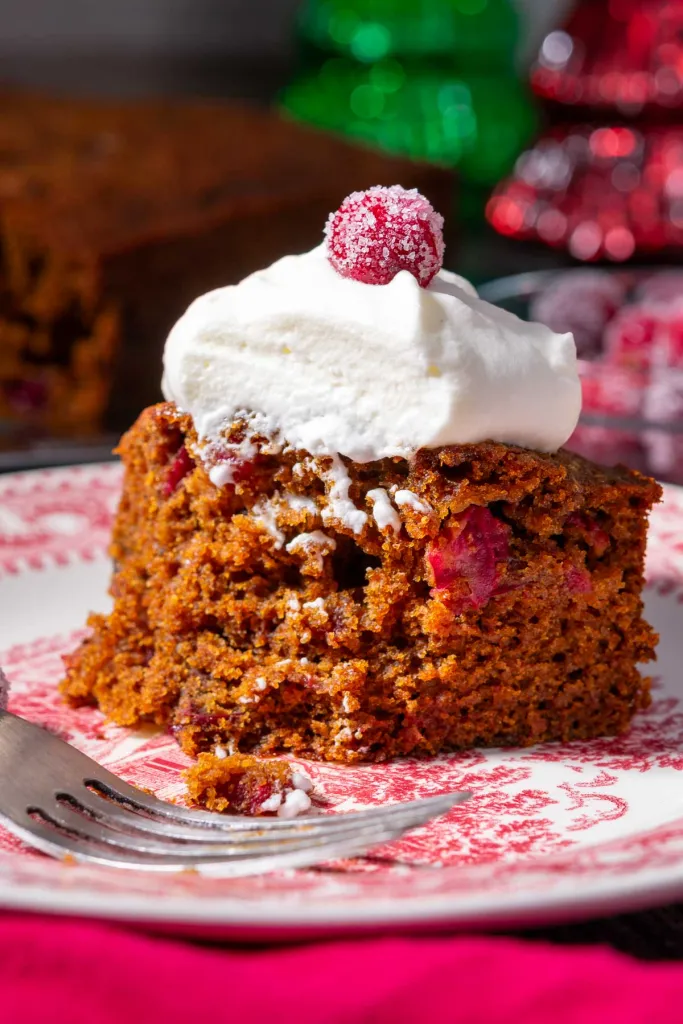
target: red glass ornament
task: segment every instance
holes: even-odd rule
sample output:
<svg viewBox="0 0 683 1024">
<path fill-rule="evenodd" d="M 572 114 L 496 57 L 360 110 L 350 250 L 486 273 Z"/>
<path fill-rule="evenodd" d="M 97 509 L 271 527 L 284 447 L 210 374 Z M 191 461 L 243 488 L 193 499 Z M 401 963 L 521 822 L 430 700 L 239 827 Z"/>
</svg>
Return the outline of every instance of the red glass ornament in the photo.
<svg viewBox="0 0 683 1024">
<path fill-rule="evenodd" d="M 565 128 L 553 130 L 519 158 L 513 175 L 498 187 L 487 205 L 487 217 L 494 228 L 504 235 L 547 243 L 551 246 L 565 248 L 578 260 L 624 262 L 637 252 L 652 253 L 683 247 L 683 128 L 663 128 L 637 129 L 623 126 Z"/>
<path fill-rule="evenodd" d="M 577 260 L 624 262 L 636 255 L 678 250 L 683 246 L 683 128 L 679 125 L 683 96 L 683 0 L 582 0 L 564 28 L 547 34 L 530 77 L 536 94 L 567 109 L 580 108 L 585 119 L 589 107 L 593 115 L 605 117 L 604 110 L 612 111 L 609 124 L 551 130 L 519 158 L 513 175 L 499 186 L 486 209 L 489 220 L 498 231 L 515 238 L 533 239 L 568 250 Z"/>
<path fill-rule="evenodd" d="M 615 109 L 631 115 L 652 104 L 666 109 L 683 105 L 683 4 L 678 0 L 588 0 L 579 5 L 564 29 L 551 32 L 544 40 L 532 73 L 532 85 L 537 95 L 563 104 Z"/>
</svg>

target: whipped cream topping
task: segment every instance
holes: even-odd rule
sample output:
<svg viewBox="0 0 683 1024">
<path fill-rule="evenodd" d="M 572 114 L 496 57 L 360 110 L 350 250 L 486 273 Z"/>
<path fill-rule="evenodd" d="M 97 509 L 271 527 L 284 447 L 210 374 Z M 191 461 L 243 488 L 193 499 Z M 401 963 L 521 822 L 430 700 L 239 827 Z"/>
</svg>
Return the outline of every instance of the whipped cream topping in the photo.
<svg viewBox="0 0 683 1024">
<path fill-rule="evenodd" d="M 553 452 L 569 438 L 577 422 L 582 401 L 572 334 L 555 334 L 544 326 L 528 323 L 479 299 L 471 284 L 442 269 L 425 289 L 406 271 L 400 271 L 388 285 L 370 285 L 342 277 L 331 266 L 323 244 L 306 254 L 286 257 L 235 285 L 216 290 L 196 299 L 170 333 L 164 355 L 163 395 L 192 416 L 200 438 L 216 439 L 224 427 L 246 411 L 254 412 L 273 437 L 317 456 L 343 455 L 360 463 L 391 456 L 411 457 L 419 448 L 492 440 Z"/>
</svg>

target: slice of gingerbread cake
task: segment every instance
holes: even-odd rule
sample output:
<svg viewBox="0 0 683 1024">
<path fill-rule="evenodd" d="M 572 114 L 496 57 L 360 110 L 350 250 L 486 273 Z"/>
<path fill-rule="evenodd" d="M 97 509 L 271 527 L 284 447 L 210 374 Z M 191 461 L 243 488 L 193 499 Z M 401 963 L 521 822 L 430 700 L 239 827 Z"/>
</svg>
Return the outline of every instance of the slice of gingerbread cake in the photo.
<svg viewBox="0 0 683 1024">
<path fill-rule="evenodd" d="M 481 302 L 468 282 L 442 269 L 441 219 L 418 193 L 380 187 L 348 197 L 328 223 L 323 245 L 198 299 L 170 333 L 163 362 L 166 403 L 145 410 L 123 440 L 124 488 L 112 538 L 114 610 L 91 619 L 92 634 L 68 660 L 63 692 L 74 703 L 94 703 L 123 726 L 150 720 L 171 727 L 187 752 L 271 753 L 286 752 L 351 763 L 486 745 L 521 745 L 620 733 L 648 702 L 648 682 L 637 666 L 653 658 L 656 636 L 641 614 L 647 513 L 660 494 L 656 482 L 625 469 L 606 470 L 562 449 L 580 415 L 580 391 L 574 341 Z"/>
</svg>

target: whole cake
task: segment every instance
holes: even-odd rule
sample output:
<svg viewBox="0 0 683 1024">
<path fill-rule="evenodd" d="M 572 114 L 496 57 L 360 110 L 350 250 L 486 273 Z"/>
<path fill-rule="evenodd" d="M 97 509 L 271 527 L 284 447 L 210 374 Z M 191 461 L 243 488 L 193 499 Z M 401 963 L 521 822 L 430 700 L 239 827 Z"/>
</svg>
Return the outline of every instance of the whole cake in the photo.
<svg viewBox="0 0 683 1024">
<path fill-rule="evenodd" d="M 145 410 L 119 446 L 126 475 L 112 542 L 114 610 L 91 619 L 92 633 L 68 660 L 63 692 L 72 702 L 92 702 L 122 726 L 150 720 L 172 728 L 186 752 L 270 753 L 285 752 L 353 763 L 481 745 L 522 745 L 619 733 L 648 701 L 649 683 L 636 666 L 653 658 L 656 636 L 641 615 L 647 513 L 660 494 L 656 482 L 622 468 L 606 470 L 560 448 L 576 426 L 581 400 L 574 341 L 482 302 L 468 282 L 442 269 L 441 219 L 419 194 L 396 186 L 350 195 L 328 222 L 324 244 L 198 299 L 172 330 L 165 349 L 163 387 L 168 402 Z"/>
<path fill-rule="evenodd" d="M 445 203 L 453 187 L 452 176 L 444 170 L 381 154 L 294 124 L 271 113 L 233 103 L 198 101 L 109 102 L 0 92 L 0 286 L 0 430 L 47 430 L 54 434 L 86 434 L 106 425 L 121 430 L 142 407 L 159 399 L 159 364 L 163 339 L 192 298 L 201 291 L 236 281 L 286 252 L 307 250 L 319 236 L 320 220 L 338 197 L 358 182 L 364 187 L 386 174 L 398 175 Z"/>
</svg>

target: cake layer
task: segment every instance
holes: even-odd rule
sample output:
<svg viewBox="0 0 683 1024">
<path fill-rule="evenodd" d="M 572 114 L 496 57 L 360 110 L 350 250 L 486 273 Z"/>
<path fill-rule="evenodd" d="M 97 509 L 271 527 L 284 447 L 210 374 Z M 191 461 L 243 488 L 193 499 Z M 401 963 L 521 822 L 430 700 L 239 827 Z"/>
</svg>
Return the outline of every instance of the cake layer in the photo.
<svg viewBox="0 0 683 1024">
<path fill-rule="evenodd" d="M 619 733 L 648 701 L 649 684 L 636 666 L 653 658 L 656 636 L 643 619 L 641 596 L 647 513 L 660 494 L 657 483 L 625 469 L 605 470 L 565 451 L 549 455 L 491 442 L 420 451 L 411 463 L 397 457 L 363 465 L 276 447 L 271 438 L 253 438 L 243 445 L 244 423 L 233 423 L 224 450 L 202 450 L 189 418 L 168 403 L 146 410 L 120 444 L 126 477 L 112 543 L 114 610 L 91 619 L 92 635 L 68 661 L 63 691 L 73 702 L 97 702 L 108 717 L 125 726 L 148 720 L 172 727 L 185 751 L 290 752 L 329 760 L 353 762 L 485 745 L 518 745 Z M 215 486 L 230 459 L 229 485 Z"/>
</svg>

